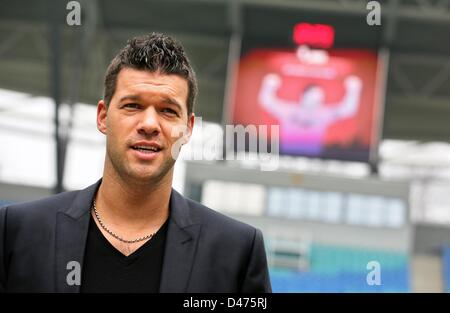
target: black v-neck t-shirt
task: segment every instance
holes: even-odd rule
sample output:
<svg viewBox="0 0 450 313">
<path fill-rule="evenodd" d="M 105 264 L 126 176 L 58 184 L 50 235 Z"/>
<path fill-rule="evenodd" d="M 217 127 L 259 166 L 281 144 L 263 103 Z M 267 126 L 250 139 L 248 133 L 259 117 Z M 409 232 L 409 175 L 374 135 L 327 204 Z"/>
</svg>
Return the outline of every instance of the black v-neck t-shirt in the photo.
<svg viewBox="0 0 450 313">
<path fill-rule="evenodd" d="M 101 292 L 110 293 L 157 293 L 159 290 L 167 230 L 167 220 L 154 236 L 138 249 L 129 256 L 124 255 L 108 242 L 97 226 L 92 216 L 91 216 L 82 271 L 82 278 L 80 292 L 85 293 Z"/>
</svg>

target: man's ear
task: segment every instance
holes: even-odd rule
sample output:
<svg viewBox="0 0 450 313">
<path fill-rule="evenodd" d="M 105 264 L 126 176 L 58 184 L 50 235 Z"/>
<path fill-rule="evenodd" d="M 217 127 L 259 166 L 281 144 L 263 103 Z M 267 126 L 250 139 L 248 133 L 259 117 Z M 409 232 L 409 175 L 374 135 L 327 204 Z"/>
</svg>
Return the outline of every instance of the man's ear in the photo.
<svg viewBox="0 0 450 313">
<path fill-rule="evenodd" d="M 97 127 L 100 132 L 106 135 L 107 131 L 106 123 L 107 117 L 107 108 L 105 103 L 104 100 L 100 100 L 98 103 L 97 108 Z"/>
<path fill-rule="evenodd" d="M 191 114 L 188 118 L 188 131 L 186 135 L 185 134 L 186 140 L 185 138 L 186 142 L 185 142 L 186 144 L 189 140 L 192 134 L 195 120 L 195 115 L 196 114 L 192 113 Z"/>
</svg>

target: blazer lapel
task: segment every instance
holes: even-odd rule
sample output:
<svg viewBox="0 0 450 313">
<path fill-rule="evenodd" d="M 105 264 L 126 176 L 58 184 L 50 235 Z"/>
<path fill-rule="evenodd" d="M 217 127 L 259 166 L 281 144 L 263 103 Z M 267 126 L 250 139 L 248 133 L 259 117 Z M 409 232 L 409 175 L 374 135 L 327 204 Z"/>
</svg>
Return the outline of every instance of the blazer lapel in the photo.
<svg viewBox="0 0 450 313">
<path fill-rule="evenodd" d="M 162 270 L 160 288 L 160 293 L 180 293 L 187 292 L 189 279 L 193 264 L 198 243 L 201 226 L 200 222 L 196 221 L 192 218 L 189 205 L 186 200 L 179 193 L 172 189 L 170 204 L 170 217 L 167 234 L 163 266 Z"/>
<path fill-rule="evenodd" d="M 59 210 L 56 219 L 56 252 L 55 256 L 56 284 L 56 292 L 80 292 L 80 286 L 84 254 L 88 231 L 90 216 L 90 209 L 93 198 L 102 180 L 92 185 L 78 193 L 70 207 Z"/>
</svg>

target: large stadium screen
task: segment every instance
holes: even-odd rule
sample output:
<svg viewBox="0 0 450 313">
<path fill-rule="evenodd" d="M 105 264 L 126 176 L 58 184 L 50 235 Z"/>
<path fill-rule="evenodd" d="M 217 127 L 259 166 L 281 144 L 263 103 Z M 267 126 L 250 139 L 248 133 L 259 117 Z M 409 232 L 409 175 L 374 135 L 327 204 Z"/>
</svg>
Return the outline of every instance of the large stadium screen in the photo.
<svg viewBox="0 0 450 313">
<path fill-rule="evenodd" d="M 301 45 L 294 49 L 264 48 L 256 47 L 243 52 L 239 61 L 236 82 L 230 108 L 231 123 L 235 125 L 268 125 L 279 125 L 279 154 L 369 162 L 371 151 L 377 146 L 378 120 L 381 106 L 380 87 L 377 85 L 381 60 L 376 51 L 363 49 L 311 49 L 307 46 Z M 259 132 L 258 136 L 266 136 L 270 142 L 270 131 L 263 133 Z"/>
</svg>

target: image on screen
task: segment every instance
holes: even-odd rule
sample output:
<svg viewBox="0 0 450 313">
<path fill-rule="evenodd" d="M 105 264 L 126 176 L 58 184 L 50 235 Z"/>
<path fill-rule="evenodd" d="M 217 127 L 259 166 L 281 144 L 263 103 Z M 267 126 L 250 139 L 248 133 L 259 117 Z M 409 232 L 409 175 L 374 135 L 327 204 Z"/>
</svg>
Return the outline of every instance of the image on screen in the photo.
<svg viewBox="0 0 450 313">
<path fill-rule="evenodd" d="M 376 144 L 376 129 L 377 69 L 380 61 L 376 51 L 357 49 L 336 49 L 311 53 L 311 51 L 299 49 L 283 50 L 279 49 L 253 48 L 242 55 L 239 63 L 236 87 L 231 108 L 232 124 L 237 125 L 279 125 L 279 154 L 369 162 L 371 148 Z M 258 136 L 271 136 L 269 132 Z"/>
</svg>

